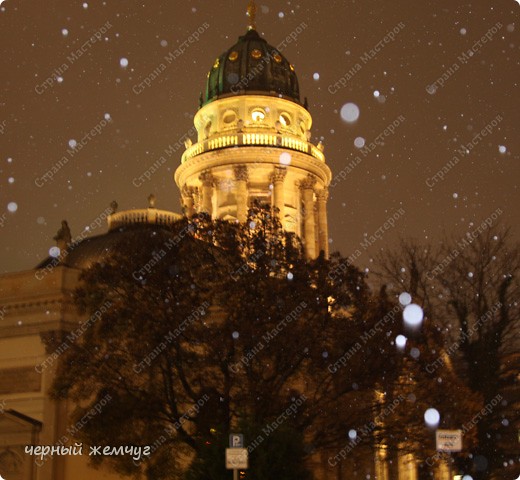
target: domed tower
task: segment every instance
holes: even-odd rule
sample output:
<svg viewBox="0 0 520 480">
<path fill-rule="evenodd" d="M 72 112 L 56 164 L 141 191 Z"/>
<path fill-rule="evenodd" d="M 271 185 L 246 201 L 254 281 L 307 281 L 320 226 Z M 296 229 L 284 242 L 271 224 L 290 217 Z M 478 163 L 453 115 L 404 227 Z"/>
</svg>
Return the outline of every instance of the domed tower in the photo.
<svg viewBox="0 0 520 480">
<path fill-rule="evenodd" d="M 297 76 L 292 65 L 277 48 L 272 46 L 258 34 L 254 25 L 255 5 L 250 1 L 248 12 L 250 23 L 247 33 L 239 38 L 238 42 L 218 57 L 208 73 L 205 91 L 201 96 L 200 107 L 193 121 L 198 134 L 196 143 L 189 142 L 175 173 L 175 180 L 181 192 L 181 201 L 185 214 L 190 216 L 197 212 L 207 212 L 214 218 L 245 222 L 248 208 L 255 200 L 271 204 L 286 230 L 297 234 L 303 239 L 307 258 L 316 258 L 322 249 L 328 256 L 327 201 L 331 172 L 326 164 L 322 146 L 310 144 L 312 119 L 306 105 L 301 102 Z"/>
</svg>

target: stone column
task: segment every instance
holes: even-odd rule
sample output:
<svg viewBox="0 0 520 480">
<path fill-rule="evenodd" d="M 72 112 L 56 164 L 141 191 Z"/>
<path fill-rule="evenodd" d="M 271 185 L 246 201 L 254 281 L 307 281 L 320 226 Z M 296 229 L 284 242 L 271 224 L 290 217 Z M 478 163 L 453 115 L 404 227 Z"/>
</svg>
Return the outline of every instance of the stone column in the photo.
<svg viewBox="0 0 520 480">
<path fill-rule="evenodd" d="M 304 180 L 300 182 L 300 186 L 302 190 L 303 202 L 304 238 L 305 254 L 308 259 L 316 258 L 315 245 L 315 231 L 314 208 L 314 187 L 316 180 L 314 176 L 310 175 Z"/>
<path fill-rule="evenodd" d="M 329 193 L 326 187 L 316 192 L 317 199 L 318 213 L 318 229 L 319 251 L 323 250 L 326 258 L 328 258 L 329 253 L 328 230 L 327 207 L 327 202 Z"/>
<path fill-rule="evenodd" d="M 278 210 L 278 217 L 283 227 L 284 225 L 285 211 L 284 182 L 287 172 L 286 168 L 277 166 L 275 168 L 271 178 L 273 185 L 273 194 L 274 198 L 273 204 Z"/>
<path fill-rule="evenodd" d="M 212 216 L 213 212 L 212 205 L 213 187 L 214 183 L 214 176 L 208 171 L 206 171 L 201 173 L 199 177 L 202 183 L 202 200 L 200 208 L 200 211 L 210 214 Z"/>
<path fill-rule="evenodd" d="M 190 219 L 195 213 L 195 198 L 194 200 L 195 192 L 195 187 L 190 187 L 185 185 L 182 189 L 182 206 L 184 210 L 184 214 Z"/>
<path fill-rule="evenodd" d="M 248 171 L 246 166 L 238 166 L 234 168 L 234 172 L 236 183 L 236 196 L 237 214 L 237 218 L 239 222 L 244 222 L 247 220 L 248 206 L 248 190 L 247 186 L 248 176 Z"/>
</svg>

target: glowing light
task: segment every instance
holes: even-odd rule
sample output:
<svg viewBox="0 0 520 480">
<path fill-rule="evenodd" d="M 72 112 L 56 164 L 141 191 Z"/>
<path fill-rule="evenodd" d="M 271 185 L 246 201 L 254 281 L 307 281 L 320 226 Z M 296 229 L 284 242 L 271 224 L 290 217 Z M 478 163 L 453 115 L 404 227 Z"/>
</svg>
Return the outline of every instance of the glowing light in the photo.
<svg viewBox="0 0 520 480">
<path fill-rule="evenodd" d="M 239 337 L 239 332 L 235 331 L 232 334 L 233 339 L 238 339 Z"/>
<path fill-rule="evenodd" d="M 356 430 L 352 429 L 350 431 L 349 429 L 348 435 L 351 440 L 353 440 L 357 438 L 357 434 Z"/>
<path fill-rule="evenodd" d="M 54 246 L 49 249 L 49 255 L 52 257 L 56 258 L 60 256 L 61 251 L 58 247 Z"/>
<path fill-rule="evenodd" d="M 128 67 L 129 63 L 128 59 L 123 57 L 123 58 L 120 59 L 120 63 L 119 61 L 121 67 L 124 68 Z"/>
<path fill-rule="evenodd" d="M 63 28 L 61 31 L 62 35 L 66 37 L 66 35 L 67 37 L 69 32 L 68 29 L 64 28 Z"/>
<path fill-rule="evenodd" d="M 317 81 L 318 80 L 320 79 L 320 74 L 318 73 L 314 73 L 313 75 L 313 79 Z"/>
<path fill-rule="evenodd" d="M 506 146 L 502 145 L 499 145 L 498 149 L 501 154 L 502 154 L 506 153 L 507 149 Z"/>
<path fill-rule="evenodd" d="M 18 207 L 17 203 L 13 202 L 9 202 L 11 203 L 8 203 L 7 208 L 9 212 L 13 213 L 17 211 Z"/>
<path fill-rule="evenodd" d="M 256 110 L 252 112 L 252 119 L 255 121 L 261 121 L 265 119 L 265 114 L 263 111 L 259 110 Z"/>
</svg>

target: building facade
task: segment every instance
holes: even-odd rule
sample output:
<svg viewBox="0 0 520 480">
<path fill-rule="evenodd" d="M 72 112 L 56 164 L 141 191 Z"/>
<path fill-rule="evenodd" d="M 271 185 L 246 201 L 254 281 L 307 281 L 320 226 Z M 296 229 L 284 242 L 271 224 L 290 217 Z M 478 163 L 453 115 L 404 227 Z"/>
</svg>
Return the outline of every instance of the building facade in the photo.
<svg viewBox="0 0 520 480">
<path fill-rule="evenodd" d="M 315 258 L 321 253 L 328 255 L 328 234 L 327 201 L 331 172 L 325 161 L 322 144 L 311 144 L 312 118 L 305 101 L 301 101 L 298 80 L 293 66 L 282 54 L 259 35 L 254 24 L 254 4 L 249 9 L 250 24 L 246 33 L 230 48 L 216 58 L 208 73 L 206 84 L 194 121 L 198 138 L 186 141 L 186 149 L 173 177 L 179 189 L 183 215 L 205 212 L 215 219 L 244 222 L 250 205 L 256 201 L 270 204 L 286 230 L 295 233 L 302 239 L 307 258 Z M 167 225 L 179 219 L 181 215 L 155 208 L 155 199 L 150 197 L 148 209 L 119 211 L 114 204 L 108 218 L 108 233 L 75 241 L 65 221 L 56 238 L 59 254 L 44 261 L 34 269 L 0 276 L 0 474 L 7 480 L 65 480 L 116 479 L 121 478 L 104 470 L 92 470 L 87 464 L 87 456 L 54 456 L 42 459 L 25 454 L 25 445 L 66 445 L 73 441 L 73 427 L 67 422 L 71 404 L 51 400 L 48 395 L 62 351 L 67 348 L 67 335 L 86 319 L 79 317 L 72 300 L 72 293 L 78 285 L 81 271 L 111 252 L 120 237 L 129 235 L 125 227 L 138 224 Z M 347 459 L 334 465 L 327 461 L 331 455 L 325 454 L 310 459 L 318 480 L 338 480 L 354 478 L 351 472 L 358 472 L 357 478 L 390 479 L 383 451 L 374 458 L 369 451 L 363 464 Z M 397 480 L 415 480 L 417 476 L 413 456 L 400 459 Z M 449 479 L 447 472 L 439 472 L 438 480 Z"/>
</svg>

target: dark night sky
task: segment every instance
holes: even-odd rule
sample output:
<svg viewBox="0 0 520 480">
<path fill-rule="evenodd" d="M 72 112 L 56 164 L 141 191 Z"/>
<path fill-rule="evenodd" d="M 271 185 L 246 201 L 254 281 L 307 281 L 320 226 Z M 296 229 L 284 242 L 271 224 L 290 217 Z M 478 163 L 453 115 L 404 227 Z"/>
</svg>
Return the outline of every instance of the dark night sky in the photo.
<svg viewBox="0 0 520 480">
<path fill-rule="evenodd" d="M 314 120 L 313 143 L 323 138 L 328 164 L 336 175 L 358 155 L 363 161 L 330 191 L 329 219 L 332 248 L 348 255 L 357 249 L 363 252 L 357 263 L 364 268 L 375 251 L 393 244 L 399 236 L 412 236 L 421 240 L 438 240 L 443 230 L 460 236 L 476 227 L 499 207 L 502 221 L 513 226 L 518 239 L 520 159 L 518 84 L 520 77 L 520 6 L 513 0 L 436 1 L 430 0 L 402 0 L 398 2 L 359 0 L 317 2 L 309 0 L 283 1 L 259 0 L 258 30 L 274 46 L 304 22 L 308 27 L 282 52 L 297 68 L 302 96 L 307 96 Z M 170 159 L 145 185 L 136 188 L 131 182 L 159 158 L 169 143 L 174 143 L 189 130 L 206 77 L 216 57 L 246 32 L 245 0 L 169 2 L 163 0 L 134 2 L 62 0 L 47 2 L 6 0 L 0 8 L 1 81 L 0 98 L 0 272 L 29 269 L 46 256 L 62 219 L 68 219 L 74 238 L 116 199 L 122 209 L 146 206 L 149 193 L 157 194 L 159 208 L 180 211 L 177 188 L 171 178 L 182 154 Z M 210 27 L 142 93 L 137 96 L 131 88 L 153 72 L 165 57 L 206 22 Z M 34 182 L 66 155 L 70 139 L 79 140 L 108 114 L 113 119 L 41 188 Z M 426 182 L 498 115 L 503 119 L 432 188 Z M 405 121 L 381 145 L 364 157 L 354 145 L 356 136 L 372 141 L 401 114 Z M 365 234 L 371 235 L 401 207 L 406 213 L 367 252 L 360 246 Z M 101 42 L 94 43 L 83 56 L 71 63 L 66 60 L 108 21 L 111 26 Z M 401 22 L 405 27 L 366 64 L 359 59 Z M 360 106 L 358 122 L 349 125 L 341 119 L 340 110 L 348 101 Z M 491 41 L 476 47 L 476 53 L 464 63 L 457 58 L 494 27 Z M 62 83 L 55 83 L 40 94 L 35 91 L 65 63 Z M 359 63 L 362 68 L 336 93 L 333 85 Z M 453 73 L 433 95 L 425 90 L 451 67 Z M 121 57 L 129 60 L 127 69 L 120 66 Z M 107 231 L 104 225 L 91 234 Z"/>
</svg>

